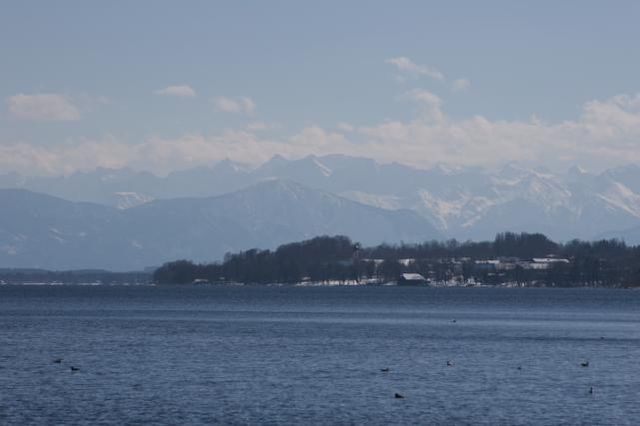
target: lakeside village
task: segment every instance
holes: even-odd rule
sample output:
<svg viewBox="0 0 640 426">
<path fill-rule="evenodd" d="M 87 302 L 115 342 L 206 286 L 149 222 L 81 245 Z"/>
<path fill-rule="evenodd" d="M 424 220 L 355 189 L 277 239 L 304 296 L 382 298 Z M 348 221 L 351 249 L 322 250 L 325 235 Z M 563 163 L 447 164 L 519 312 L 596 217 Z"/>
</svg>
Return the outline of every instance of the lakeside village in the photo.
<svg viewBox="0 0 640 426">
<path fill-rule="evenodd" d="M 428 268 L 428 270 L 424 275 L 417 272 L 401 272 L 396 280 L 388 283 L 383 283 L 380 278 L 364 278 L 352 281 L 347 284 L 371 284 L 424 285 L 436 287 L 473 287 L 485 285 L 508 287 L 543 286 L 547 285 L 546 281 L 539 282 L 535 280 L 529 281 L 518 281 L 517 278 L 522 278 L 522 273 L 515 275 L 516 281 L 505 281 L 507 277 L 506 271 L 515 271 L 519 268 L 523 271 L 545 271 L 559 264 L 570 265 L 569 259 L 560 258 L 550 255 L 549 257 L 526 259 L 507 257 L 497 259 L 475 260 L 469 258 L 453 259 L 437 259 L 436 261 L 445 267 Z M 420 259 L 407 258 L 398 260 L 401 270 L 410 271 L 419 270 Z M 381 265 L 386 261 L 383 259 L 362 259 L 366 263 L 372 262 L 376 265 Z M 308 278 L 302 281 L 299 285 L 312 284 Z M 525 275 L 536 275 L 530 273 Z"/>
<path fill-rule="evenodd" d="M 299 286 L 354 285 L 390 285 L 413 286 L 448 287 L 478 287 L 482 286 L 501 287 L 546 287 L 547 283 L 543 281 L 504 281 L 507 275 L 504 271 L 515 271 L 518 267 L 524 271 L 545 271 L 559 264 L 571 264 L 568 259 L 551 256 L 524 260 L 516 258 L 506 258 L 482 260 L 473 260 L 468 258 L 456 259 L 436 259 L 440 266 L 429 270 L 423 275 L 417 272 L 400 272 L 394 280 L 388 275 L 395 275 L 387 273 L 377 274 L 368 274 L 355 279 L 315 281 L 310 277 L 304 277 L 298 282 L 292 285 Z M 412 271 L 417 269 L 420 259 L 397 259 L 398 266 L 392 269 Z M 362 265 L 374 265 L 374 271 L 389 269 L 384 267 L 385 259 L 361 259 Z M 221 283 L 228 284 L 240 284 L 228 281 L 222 278 L 213 283 L 206 279 L 196 278 L 190 283 L 197 285 Z M 471 270 L 481 273 L 469 276 Z M 351 266 L 350 262 L 346 261 L 342 265 Z M 473 267 L 469 267 L 469 262 L 473 263 Z"/>
<path fill-rule="evenodd" d="M 482 260 L 473 260 L 468 258 L 454 259 L 436 259 L 437 267 L 428 267 L 428 271 L 422 274 L 416 271 L 424 269 L 424 260 L 409 258 L 398 259 L 396 263 L 390 263 L 384 259 L 363 259 L 359 261 L 361 273 L 358 279 L 328 279 L 321 281 L 313 281 L 311 277 L 302 277 L 299 282 L 290 284 L 297 286 L 358 285 L 397 285 L 443 287 L 468 287 L 491 286 L 511 287 L 546 286 L 545 282 L 529 282 L 505 281 L 505 271 L 515 271 L 518 267 L 523 270 L 544 271 L 558 264 L 570 264 L 569 259 L 550 257 L 523 260 L 516 258 L 506 258 Z M 103 271 L 60 271 L 0 269 L 0 285 L 61 285 L 65 284 L 82 285 L 148 285 L 153 283 L 151 272 L 127 273 L 118 273 Z M 189 282 L 179 282 L 179 284 L 191 284 L 195 285 L 218 284 L 237 285 L 241 283 L 227 280 L 224 276 L 212 281 L 206 278 L 198 277 Z M 339 261 L 340 265 L 349 268 L 353 265 L 351 261 Z M 469 267 L 469 262 L 473 262 L 473 268 Z M 468 275 L 473 270 L 476 275 Z"/>
<path fill-rule="evenodd" d="M 452 287 L 587 287 L 640 288 L 640 246 L 628 246 L 620 240 L 553 242 L 541 234 L 503 233 L 496 236 L 495 240 L 478 242 L 432 241 L 416 244 L 386 245 L 364 248 L 344 236 L 323 236 L 300 242 L 281 245 L 276 250 L 263 250 L 255 249 L 227 254 L 221 262 L 197 263 L 187 260 L 171 261 L 154 270 L 124 273 L 95 270 L 65 271 L 52 271 L 28 269 L 0 269 L 0 284 L 152 285 L 211 284 L 240 285 L 244 284 L 309 286 L 318 285 L 386 285 Z"/>
<path fill-rule="evenodd" d="M 184 260 L 166 263 L 153 273 L 153 282 L 157 284 L 228 284 L 359 285 L 467 286 L 542 287 L 640 287 L 640 247 L 626 245 L 623 241 L 609 240 L 590 242 L 576 240 L 562 244 L 555 243 L 541 234 L 528 234 L 502 233 L 493 241 L 459 243 L 454 240 L 443 242 L 433 241 L 417 244 L 395 246 L 383 244 L 375 247 L 365 248 L 343 236 L 324 236 L 301 242 L 282 245 L 275 250 L 250 250 L 226 255 L 222 263 L 197 264 Z"/>
<path fill-rule="evenodd" d="M 569 265 L 571 260 L 552 256 L 525 260 L 511 257 L 483 260 L 474 260 L 469 258 L 453 259 L 436 259 L 439 267 L 428 268 L 424 275 L 416 271 L 425 269 L 420 266 L 426 259 L 403 258 L 390 265 L 387 259 L 360 259 L 359 264 L 363 274 L 356 279 L 329 279 L 322 281 L 313 281 L 311 277 L 302 277 L 300 281 L 291 285 L 298 286 L 363 285 L 391 285 L 449 287 L 465 287 L 494 286 L 509 287 L 546 286 L 546 282 L 505 281 L 506 276 L 505 271 L 514 271 L 519 268 L 523 271 L 545 271 L 559 264 Z M 0 285 L 16 284 L 39 285 L 61 285 L 65 284 L 84 285 L 148 285 L 153 283 L 151 272 L 127 273 L 116 273 L 104 271 L 67 271 L 25 270 L 0 270 Z M 194 278 L 189 284 L 197 285 L 216 284 L 238 285 L 242 283 L 229 281 L 223 276 L 214 281 L 204 278 Z M 339 264 L 349 268 L 353 266 L 352 261 L 340 261 Z M 475 275 L 468 276 L 470 271 L 475 271 Z"/>
</svg>

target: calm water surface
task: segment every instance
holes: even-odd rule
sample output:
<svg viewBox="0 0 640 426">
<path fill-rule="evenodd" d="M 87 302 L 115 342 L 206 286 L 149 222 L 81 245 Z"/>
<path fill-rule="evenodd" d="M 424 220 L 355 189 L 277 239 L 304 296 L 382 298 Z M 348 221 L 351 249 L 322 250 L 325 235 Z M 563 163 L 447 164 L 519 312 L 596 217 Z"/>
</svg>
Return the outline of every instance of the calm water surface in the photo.
<svg viewBox="0 0 640 426">
<path fill-rule="evenodd" d="M 639 424 L 640 412 L 640 291 L 618 290 L 504 289 L 442 289 L 387 287 L 352 288 L 230 287 L 24 287 L 4 286 L 0 288 L 0 424 L 339 424 Z M 406 398 L 394 399 L 396 391 Z"/>
</svg>

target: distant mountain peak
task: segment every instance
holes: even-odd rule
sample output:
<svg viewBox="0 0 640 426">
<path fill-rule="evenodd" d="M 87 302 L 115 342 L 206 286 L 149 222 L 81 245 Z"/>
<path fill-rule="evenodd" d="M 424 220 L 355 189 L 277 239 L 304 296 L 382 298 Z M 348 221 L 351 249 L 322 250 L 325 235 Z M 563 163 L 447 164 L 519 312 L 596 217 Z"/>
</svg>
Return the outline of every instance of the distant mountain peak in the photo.
<svg viewBox="0 0 640 426">
<path fill-rule="evenodd" d="M 544 232 L 553 238 L 589 238 L 610 231 L 640 226 L 640 165 L 630 165 L 596 173 L 573 167 L 559 174 L 513 162 L 493 171 L 474 167 L 451 167 L 440 163 L 429 169 L 394 163 L 379 163 L 372 159 L 336 154 L 289 159 L 277 154 L 260 166 L 250 168 L 226 158 L 215 165 L 177 171 L 163 177 L 127 169 L 99 169 L 89 172 L 80 172 L 67 176 L 25 178 L 9 174 L 0 176 L 0 186 L 26 189 L 74 201 L 87 201 L 119 208 L 128 208 L 152 199 L 207 198 L 233 193 L 246 199 L 260 199 L 260 190 L 267 197 L 278 197 L 283 201 L 310 198 L 336 208 L 350 201 L 388 210 L 412 210 L 452 238 L 492 238 L 496 233 L 509 229 Z"/>
<path fill-rule="evenodd" d="M 437 163 L 432 169 L 444 175 L 451 175 L 460 171 L 460 168 L 455 166 L 448 165 L 443 163 Z"/>
<path fill-rule="evenodd" d="M 298 182 L 286 178 L 274 177 L 267 177 L 256 183 L 233 193 L 233 194 L 254 193 L 256 192 L 264 194 L 269 194 L 278 193 L 290 196 L 298 200 L 302 195 L 312 193 L 323 194 L 330 197 L 339 198 L 335 194 L 312 188 Z"/>
<path fill-rule="evenodd" d="M 499 172 L 499 176 L 508 179 L 519 178 L 528 173 L 528 171 L 515 162 L 509 162 L 503 166 Z"/>
<path fill-rule="evenodd" d="M 260 166 L 261 167 L 276 167 L 281 166 L 289 162 L 290 161 L 283 156 L 279 154 L 275 154 L 277 155 L 272 156 L 268 161 Z"/>
<path fill-rule="evenodd" d="M 578 176 L 589 174 L 589 172 L 585 169 L 582 167 L 578 165 L 573 165 L 575 166 L 570 167 L 568 171 L 568 174 Z"/>
<path fill-rule="evenodd" d="M 234 172 L 247 172 L 251 170 L 251 167 L 231 160 L 229 158 L 225 158 L 225 159 L 218 162 L 213 166 L 213 169 L 222 170 L 226 170 Z"/>
</svg>

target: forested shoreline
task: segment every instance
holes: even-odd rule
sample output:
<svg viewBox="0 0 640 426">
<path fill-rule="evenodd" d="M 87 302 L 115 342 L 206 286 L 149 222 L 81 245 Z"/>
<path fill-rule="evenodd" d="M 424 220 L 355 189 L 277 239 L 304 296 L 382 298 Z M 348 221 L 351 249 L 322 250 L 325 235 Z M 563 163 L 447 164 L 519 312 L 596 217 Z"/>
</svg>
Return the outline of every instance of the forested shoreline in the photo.
<svg viewBox="0 0 640 426">
<path fill-rule="evenodd" d="M 344 236 L 323 236 L 304 241 L 282 245 L 274 250 L 254 249 L 227 254 L 222 262 L 196 263 L 186 260 L 179 260 L 166 263 L 153 272 L 114 272 L 99 270 L 54 271 L 35 269 L 0 269 L 0 284 L 189 284 L 193 283 L 294 284 L 304 283 L 325 284 L 380 284 L 403 282 L 403 276 L 418 276 L 422 279 L 409 284 L 441 286 L 466 286 L 489 285 L 556 287 L 640 287 L 640 247 L 627 245 L 618 240 L 554 242 L 541 234 L 501 233 L 492 241 L 479 242 L 430 241 L 419 244 L 380 245 L 373 247 L 363 247 Z"/>
<path fill-rule="evenodd" d="M 514 233 L 501 233 L 492 241 L 475 242 L 431 241 L 419 244 L 382 245 L 366 248 L 344 236 L 323 236 L 304 241 L 282 245 L 274 250 L 262 250 L 254 249 L 226 255 L 222 262 L 199 264 L 186 260 L 168 262 L 154 272 L 153 281 L 158 284 L 211 283 L 250 283 L 254 284 L 287 283 L 346 283 L 377 284 L 402 281 L 403 276 L 421 276 L 417 284 L 440 285 L 493 285 L 561 287 L 589 286 L 596 287 L 635 287 L 640 285 L 640 247 L 627 245 L 619 240 L 584 241 L 576 240 L 561 244 L 552 241 L 542 234 Z"/>
</svg>

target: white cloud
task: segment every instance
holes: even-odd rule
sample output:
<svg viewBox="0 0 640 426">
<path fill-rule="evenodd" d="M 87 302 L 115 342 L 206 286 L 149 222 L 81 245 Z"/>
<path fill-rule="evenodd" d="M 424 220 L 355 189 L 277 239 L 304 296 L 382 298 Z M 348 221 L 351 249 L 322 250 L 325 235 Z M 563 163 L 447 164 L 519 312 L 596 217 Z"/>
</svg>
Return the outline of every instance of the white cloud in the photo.
<svg viewBox="0 0 640 426">
<path fill-rule="evenodd" d="M 419 102 L 426 104 L 430 106 L 439 108 L 442 104 L 441 98 L 434 94 L 428 91 L 420 89 L 415 89 L 406 93 L 405 96 L 410 99 Z"/>
<path fill-rule="evenodd" d="M 451 88 L 453 92 L 461 92 L 466 90 L 470 87 L 471 83 L 470 80 L 464 78 L 460 78 L 453 81 L 451 85 Z"/>
<path fill-rule="evenodd" d="M 442 110 L 442 99 L 436 95 L 428 91 L 420 89 L 415 89 L 404 94 L 404 98 L 417 102 L 420 106 L 423 119 L 437 122 L 442 121 L 446 118 Z"/>
<path fill-rule="evenodd" d="M 396 67 L 398 71 L 417 77 L 424 76 L 439 80 L 444 80 L 444 75 L 440 71 L 433 67 L 426 65 L 419 65 L 415 63 L 410 59 L 406 57 L 396 57 L 385 60 L 385 62 Z"/>
<path fill-rule="evenodd" d="M 281 127 L 278 123 L 269 123 L 261 121 L 254 121 L 249 123 L 248 123 L 246 127 L 248 131 L 262 131 L 278 129 Z"/>
<path fill-rule="evenodd" d="M 214 99 L 214 103 L 218 111 L 233 113 L 238 113 L 251 114 L 255 110 L 256 106 L 255 102 L 249 97 L 238 97 L 234 98 L 226 97 L 218 97 Z"/>
<path fill-rule="evenodd" d="M 158 95 L 168 96 L 183 97 L 196 97 L 196 92 L 190 86 L 186 85 L 176 85 L 172 86 L 169 86 L 162 89 L 156 90 L 154 93 Z"/>
<path fill-rule="evenodd" d="M 417 90 L 406 93 L 404 98 L 421 106 L 420 113 L 411 120 L 389 120 L 365 126 L 344 125 L 332 130 L 315 125 L 307 126 L 286 138 L 276 139 L 262 137 L 249 130 L 228 130 L 214 135 L 188 134 L 175 139 L 149 138 L 137 144 L 129 144 L 113 138 L 33 145 L 22 142 L 0 144 L 0 173 L 14 170 L 28 174 L 39 173 L 57 174 L 98 167 L 129 167 L 161 173 L 206 164 L 227 158 L 244 163 L 258 164 L 277 154 L 294 159 L 306 155 L 342 154 L 372 158 L 382 162 L 395 161 L 420 167 L 428 167 L 440 163 L 454 165 L 497 166 L 512 161 L 538 166 L 543 165 L 557 170 L 576 164 L 595 170 L 631 163 L 640 163 L 640 95 L 622 95 L 603 100 L 593 100 L 584 105 L 581 113 L 576 119 L 555 123 L 546 123 L 534 118 L 522 121 L 489 120 L 481 115 L 458 120 L 446 115 L 441 98 L 429 92 Z"/>
<path fill-rule="evenodd" d="M 7 102 L 10 114 L 16 118 L 35 121 L 75 121 L 80 119 L 81 115 L 79 109 L 74 105 L 70 99 L 63 95 L 57 94 L 44 93 L 42 94 L 18 94 L 7 98 Z"/>
<path fill-rule="evenodd" d="M 547 166 L 553 168 L 564 168 L 576 164 L 583 164 L 595 170 L 640 161 L 640 95 L 632 96 L 623 95 L 600 101 L 591 101 L 584 105 L 582 114 L 576 120 L 547 125 L 535 119 L 528 121 L 493 121 L 481 116 L 460 120 L 452 120 L 445 115 L 441 121 L 431 121 L 420 118 L 409 122 L 391 121 L 368 127 L 362 127 L 358 130 L 367 140 L 368 149 L 372 156 L 423 166 L 440 162 L 456 165 L 496 166 L 511 161 L 519 161 L 526 164 Z M 432 105 L 438 105 L 436 100 L 423 96 Z"/>
<path fill-rule="evenodd" d="M 11 144 L 0 145 L 0 170 L 14 170 L 28 175 L 39 174 L 51 175 L 66 174 L 80 170 L 90 170 L 99 167 L 119 168 L 129 165 L 134 155 L 136 148 L 130 145 L 119 142 L 112 138 L 108 137 L 102 140 L 88 140 L 43 146 L 37 146 L 22 142 Z"/>
<path fill-rule="evenodd" d="M 348 142 L 344 135 L 340 133 L 327 131 L 316 125 L 312 125 L 301 129 L 303 130 L 289 139 L 297 147 L 309 147 L 314 151 L 311 153 L 317 153 L 321 154 L 324 149 L 333 149 L 333 147 L 343 145 Z"/>
<path fill-rule="evenodd" d="M 347 132 L 353 132 L 355 129 L 356 128 L 352 125 L 348 123 L 344 122 L 341 122 L 337 124 L 337 128 L 342 131 Z"/>
</svg>

